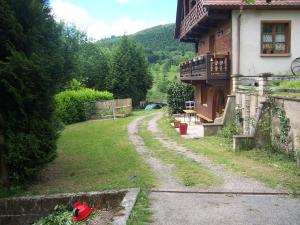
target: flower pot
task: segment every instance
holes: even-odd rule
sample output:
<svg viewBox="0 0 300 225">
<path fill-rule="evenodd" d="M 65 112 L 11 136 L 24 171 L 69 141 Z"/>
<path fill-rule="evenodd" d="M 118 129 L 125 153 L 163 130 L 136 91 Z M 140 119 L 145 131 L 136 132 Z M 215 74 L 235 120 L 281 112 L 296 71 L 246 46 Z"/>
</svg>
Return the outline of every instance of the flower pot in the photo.
<svg viewBox="0 0 300 225">
<path fill-rule="evenodd" d="M 187 134 L 187 130 L 188 124 L 186 123 L 180 123 L 179 129 L 180 133 L 180 135 L 186 135 Z"/>
<path fill-rule="evenodd" d="M 175 128 L 179 128 L 181 122 L 176 120 L 174 123 Z"/>
</svg>

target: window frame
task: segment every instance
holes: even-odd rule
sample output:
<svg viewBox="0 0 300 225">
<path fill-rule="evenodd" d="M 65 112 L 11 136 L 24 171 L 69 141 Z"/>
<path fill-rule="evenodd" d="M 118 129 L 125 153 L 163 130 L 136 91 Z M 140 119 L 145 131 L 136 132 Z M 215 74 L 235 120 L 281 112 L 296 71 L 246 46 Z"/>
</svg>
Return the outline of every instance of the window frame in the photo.
<svg viewBox="0 0 300 225">
<path fill-rule="evenodd" d="M 262 20 L 261 23 L 261 33 L 260 50 L 261 56 L 277 56 L 281 57 L 286 56 L 291 56 L 291 20 Z M 285 32 L 286 36 L 286 42 L 285 40 L 286 48 L 285 52 L 268 53 L 264 53 L 263 50 L 263 30 L 264 24 L 271 24 L 273 32 L 272 33 L 272 42 L 274 45 L 274 30 L 273 26 L 276 24 L 283 24 L 287 25 L 287 28 Z"/>
</svg>

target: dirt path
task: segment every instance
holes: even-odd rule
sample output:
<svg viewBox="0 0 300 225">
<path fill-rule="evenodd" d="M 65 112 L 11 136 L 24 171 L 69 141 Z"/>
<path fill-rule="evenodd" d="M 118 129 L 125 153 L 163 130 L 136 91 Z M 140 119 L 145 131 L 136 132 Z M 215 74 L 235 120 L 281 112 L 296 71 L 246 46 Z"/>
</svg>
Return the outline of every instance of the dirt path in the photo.
<svg viewBox="0 0 300 225">
<path fill-rule="evenodd" d="M 206 189 L 192 188 L 186 187 L 180 184 L 177 179 L 171 175 L 172 166 L 166 164 L 151 155 L 151 151 L 146 147 L 142 139 L 138 134 L 139 123 L 146 117 L 140 117 L 131 122 L 128 127 L 128 133 L 130 141 L 134 144 L 138 153 L 153 170 L 159 180 L 159 184 L 155 187 L 155 191 L 150 194 L 153 216 L 153 224 L 158 225 L 193 225 L 210 224 L 237 225 L 241 224 L 246 225 L 266 225 L 299 224 L 300 218 L 300 201 L 286 196 L 276 195 L 276 190 L 271 189 L 256 180 L 242 177 L 227 172 L 220 166 L 213 163 L 204 156 L 193 152 L 162 134 L 157 126 L 157 122 L 163 115 L 163 113 L 155 113 L 148 124 L 148 130 L 152 132 L 153 137 L 162 144 L 164 148 L 175 151 L 188 159 L 194 160 L 209 170 L 217 176 L 224 180 L 223 184 Z M 251 192 L 254 194 L 216 194 L 190 193 L 194 191 L 204 192 Z M 272 193 L 275 195 L 256 195 L 260 192 L 267 193 Z"/>
<path fill-rule="evenodd" d="M 247 178 L 242 177 L 225 171 L 224 168 L 211 162 L 211 161 L 204 156 L 198 153 L 194 153 L 190 150 L 176 142 L 168 138 L 164 135 L 162 133 L 159 129 L 157 125 L 157 121 L 161 119 L 164 113 L 158 113 L 148 122 L 148 130 L 153 133 L 154 138 L 162 144 L 164 148 L 166 148 L 175 151 L 180 154 L 187 158 L 198 162 L 224 181 L 221 185 L 209 187 L 206 191 L 211 191 L 234 192 L 269 192 L 267 193 L 274 192 L 278 192 L 283 190 L 274 190 L 265 186 L 264 184 L 253 179 Z"/>
<path fill-rule="evenodd" d="M 171 174 L 172 167 L 166 164 L 165 164 L 160 160 L 156 158 L 155 158 L 151 155 L 151 151 L 146 147 L 141 137 L 137 134 L 138 130 L 139 123 L 146 117 L 144 116 L 145 117 L 140 117 L 136 119 L 129 124 L 128 129 L 129 140 L 133 143 L 136 148 L 136 149 L 139 154 L 144 160 L 152 169 L 156 175 L 158 179 L 159 183 L 157 187 L 157 188 L 167 190 L 186 190 L 186 188 L 179 183 L 177 178 L 173 177 Z"/>
</svg>

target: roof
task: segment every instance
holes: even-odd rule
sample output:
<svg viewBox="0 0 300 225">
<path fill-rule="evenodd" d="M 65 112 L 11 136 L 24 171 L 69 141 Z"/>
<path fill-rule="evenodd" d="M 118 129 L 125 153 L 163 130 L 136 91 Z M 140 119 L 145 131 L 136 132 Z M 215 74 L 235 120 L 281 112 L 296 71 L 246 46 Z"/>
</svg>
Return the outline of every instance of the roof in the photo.
<svg viewBox="0 0 300 225">
<path fill-rule="evenodd" d="M 242 3 L 242 0 L 204 0 L 204 5 L 208 5 L 206 6 L 213 5 L 248 5 L 259 6 L 264 5 L 268 6 L 279 5 L 300 5 L 300 0 L 273 0 L 269 3 L 268 4 L 266 0 L 256 0 L 254 4 L 250 4 Z"/>
<path fill-rule="evenodd" d="M 293 6 L 300 6 L 300 0 L 273 0 L 269 3 L 265 0 L 255 0 L 255 3 L 249 4 L 245 3 L 244 4 L 242 0 L 203 0 L 203 5 L 206 7 L 211 8 L 219 6 L 224 6 L 227 8 L 233 8 L 237 7 L 244 6 L 248 8 L 262 8 L 260 7 L 267 8 L 271 8 L 269 9 L 276 8 L 293 8 Z"/>
</svg>

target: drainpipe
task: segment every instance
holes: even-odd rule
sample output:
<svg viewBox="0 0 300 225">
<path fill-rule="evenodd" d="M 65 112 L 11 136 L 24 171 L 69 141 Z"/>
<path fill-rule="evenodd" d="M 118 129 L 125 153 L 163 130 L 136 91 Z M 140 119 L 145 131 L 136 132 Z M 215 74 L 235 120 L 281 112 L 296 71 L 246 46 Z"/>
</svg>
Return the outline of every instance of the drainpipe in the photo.
<svg viewBox="0 0 300 225">
<path fill-rule="evenodd" d="M 243 11 L 243 6 L 240 6 L 240 12 L 238 16 L 237 27 L 238 25 L 237 29 L 238 33 L 237 34 L 237 52 L 238 50 L 237 54 L 238 58 L 237 59 L 237 75 L 240 75 L 240 54 L 241 48 L 240 50 L 241 44 L 241 39 L 240 41 L 241 33 L 241 18 Z"/>
</svg>

